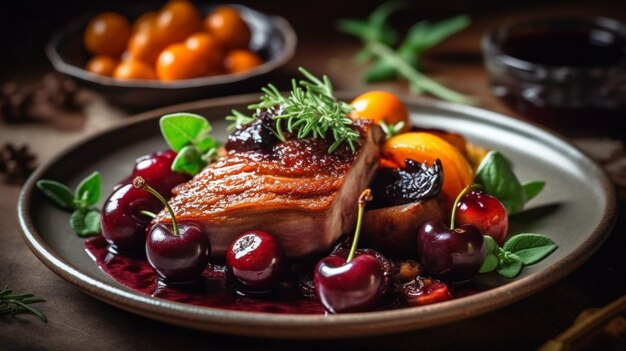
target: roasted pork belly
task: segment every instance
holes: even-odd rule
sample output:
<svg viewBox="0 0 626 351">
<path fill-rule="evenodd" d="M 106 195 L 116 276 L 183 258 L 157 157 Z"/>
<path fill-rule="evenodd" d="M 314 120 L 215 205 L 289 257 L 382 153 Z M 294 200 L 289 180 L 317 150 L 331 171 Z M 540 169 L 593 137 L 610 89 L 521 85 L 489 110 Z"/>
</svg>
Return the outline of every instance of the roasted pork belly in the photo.
<svg viewBox="0 0 626 351">
<path fill-rule="evenodd" d="M 384 137 L 379 126 L 363 119 L 355 122 L 355 127 L 362 136 L 354 154 L 345 144 L 329 155 L 328 150 L 330 142 L 324 139 L 290 139 L 259 149 L 243 151 L 231 150 L 188 182 L 175 189 L 175 195 L 169 202 L 179 222 L 194 222 L 201 225 L 209 237 L 213 255 L 222 256 L 232 241 L 243 232 L 256 229 L 269 232 L 277 236 L 289 257 L 301 257 L 327 250 L 341 234 L 351 231 L 355 227 L 358 195 L 368 186 L 376 170 L 379 158 L 379 149 Z M 159 213 L 154 223 L 171 222 L 169 215 L 164 211 Z"/>
</svg>

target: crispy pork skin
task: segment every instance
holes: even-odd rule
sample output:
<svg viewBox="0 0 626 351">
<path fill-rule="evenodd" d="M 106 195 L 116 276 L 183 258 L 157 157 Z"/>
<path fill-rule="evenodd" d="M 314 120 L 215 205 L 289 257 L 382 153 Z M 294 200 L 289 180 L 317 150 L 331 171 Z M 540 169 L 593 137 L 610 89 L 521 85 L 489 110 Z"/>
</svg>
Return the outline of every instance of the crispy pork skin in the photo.
<svg viewBox="0 0 626 351">
<path fill-rule="evenodd" d="M 255 229 L 264 230 L 277 236 L 289 257 L 301 257 L 327 250 L 340 235 L 353 229 L 356 221 L 357 200 L 361 191 L 368 186 L 377 168 L 380 146 L 385 136 L 379 126 L 360 119 L 354 125 L 361 135 L 361 142 L 354 154 L 345 144 L 332 154 L 328 154 L 329 141 L 322 139 L 288 139 L 285 143 L 279 142 L 268 148 L 244 151 L 231 150 L 216 162 L 208 166 L 191 180 L 175 189 L 176 195 L 169 201 L 179 222 L 195 222 L 201 225 L 209 237 L 213 255 L 221 257 L 234 239 L 243 232 Z M 172 221 L 167 213 L 162 210 L 153 223 Z"/>
</svg>

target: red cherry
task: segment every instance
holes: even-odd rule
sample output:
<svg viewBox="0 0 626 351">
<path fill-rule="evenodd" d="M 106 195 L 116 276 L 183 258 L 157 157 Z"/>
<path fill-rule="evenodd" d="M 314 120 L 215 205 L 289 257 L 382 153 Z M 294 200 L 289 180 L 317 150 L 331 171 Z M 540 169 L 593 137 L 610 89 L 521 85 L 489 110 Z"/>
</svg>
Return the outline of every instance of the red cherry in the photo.
<svg viewBox="0 0 626 351">
<path fill-rule="evenodd" d="M 508 218 L 506 210 L 503 204 L 496 198 L 477 189 L 472 189 L 461 197 L 457 205 L 456 210 L 455 221 L 459 224 L 470 224 L 474 226 L 484 235 L 490 236 L 500 245 L 504 244 L 508 231 Z"/>
<path fill-rule="evenodd" d="M 105 201 L 101 214 L 101 224 L 102 234 L 110 245 L 113 251 L 124 253 L 129 253 L 144 252 L 147 232 L 146 229 L 151 220 L 151 218 L 140 213 L 140 211 L 145 211 L 156 213 L 162 209 L 163 205 L 155 198 L 147 192 L 134 188 L 131 183 L 125 182 L 116 188 Z"/>
<path fill-rule="evenodd" d="M 210 260 L 210 245 L 208 237 L 198 225 L 190 223 L 178 225 L 175 215 L 171 207 L 163 197 L 156 190 L 146 183 L 142 177 L 138 176 L 133 179 L 133 186 L 158 200 L 166 208 L 170 215 L 171 225 L 159 224 L 155 225 L 151 228 L 147 238 L 145 247 L 147 259 L 162 281 L 169 283 L 188 283 L 198 280 Z"/>
<path fill-rule="evenodd" d="M 420 261 L 425 271 L 435 277 L 447 281 L 461 281 L 471 279 L 479 270 L 484 259 L 485 248 L 483 235 L 474 227 L 470 225 L 463 225 L 453 229 L 448 228 L 442 221 L 428 221 L 420 228 L 417 239 L 417 249 Z"/>
<path fill-rule="evenodd" d="M 271 290 L 280 280 L 284 272 L 285 256 L 283 248 L 275 236 L 269 233 L 258 230 L 253 230 L 242 234 L 235 240 L 231 244 L 226 253 L 226 266 L 229 273 L 232 277 L 246 289 L 254 291 L 264 291 Z"/>
<path fill-rule="evenodd" d="M 168 283 L 188 283 L 198 280 L 209 262 L 210 256 L 210 245 L 208 237 L 201 229 L 198 225 L 189 223 L 178 225 L 178 233 L 174 234 L 171 226 L 166 226 L 162 224 L 156 225 L 151 229 L 146 242 L 146 254 L 148 261 L 158 275 L 160 279 Z"/>
<path fill-rule="evenodd" d="M 362 254 L 347 263 L 345 258 L 337 256 L 328 256 L 319 261 L 314 272 L 314 284 L 316 294 L 327 310 L 332 313 L 353 312 L 368 310 L 375 306 L 381 297 L 384 287 L 383 271 L 377 258 L 369 254 Z"/>
<path fill-rule="evenodd" d="M 162 194 L 165 194 L 168 199 L 171 195 L 171 190 L 177 185 L 187 181 L 191 178 L 188 174 L 171 171 L 171 166 L 177 154 L 171 150 L 164 151 L 158 151 L 141 157 L 137 159 L 130 179 L 140 176 L 157 191 Z"/>
</svg>

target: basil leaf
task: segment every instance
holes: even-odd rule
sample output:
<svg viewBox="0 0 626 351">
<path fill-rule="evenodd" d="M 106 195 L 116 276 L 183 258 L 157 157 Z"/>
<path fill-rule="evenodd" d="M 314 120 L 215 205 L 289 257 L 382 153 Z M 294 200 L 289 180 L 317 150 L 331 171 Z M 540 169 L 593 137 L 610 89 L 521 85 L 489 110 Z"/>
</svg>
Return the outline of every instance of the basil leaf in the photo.
<svg viewBox="0 0 626 351">
<path fill-rule="evenodd" d="M 541 234 L 523 233 L 514 236 L 511 238 L 504 244 L 503 249 L 512 253 L 519 257 L 521 261 L 524 265 L 531 265 L 538 262 L 547 256 L 555 250 L 558 246 L 549 238 Z"/>
<path fill-rule="evenodd" d="M 164 138 L 172 150 L 178 152 L 185 146 L 189 144 L 194 144 L 207 133 L 211 131 L 211 125 L 205 118 L 199 115 L 190 113 L 175 113 L 163 116 L 160 120 L 160 128 Z"/>
<path fill-rule="evenodd" d="M 101 178 L 99 172 L 96 171 L 91 174 L 82 180 L 75 190 L 75 199 L 80 203 L 79 208 L 81 205 L 84 209 L 90 205 L 94 205 L 99 200 L 101 191 Z"/>
<path fill-rule="evenodd" d="M 500 153 L 492 150 L 484 157 L 477 170 L 475 178 L 475 182 L 483 186 L 484 190 L 489 194 L 499 199 L 505 207 L 509 215 L 519 212 L 523 209 L 524 203 L 524 191 L 519 181 L 512 170 L 511 163 Z"/>
<path fill-rule="evenodd" d="M 75 209 L 74 200 L 74 196 L 69 188 L 63 184 L 52 180 L 44 180 L 46 179 L 37 181 L 36 185 L 39 190 L 43 192 L 55 205 L 64 210 L 70 211 Z"/>
<path fill-rule="evenodd" d="M 521 272 L 522 268 L 522 262 L 520 258 L 514 254 L 508 254 L 502 261 L 498 266 L 497 271 L 499 274 L 507 278 L 513 278 L 517 276 Z"/>
<path fill-rule="evenodd" d="M 188 174 L 194 176 L 200 172 L 206 165 L 206 162 L 202 160 L 202 155 L 196 147 L 192 145 L 189 145 L 182 148 L 178 153 L 172 164 L 171 169 L 174 171 Z"/>
<path fill-rule="evenodd" d="M 76 234 L 82 237 L 85 237 L 99 234 L 101 230 L 100 226 L 101 216 L 99 211 L 94 209 L 85 211 L 81 210 L 77 210 L 73 212 L 70 218 L 70 227 L 74 230 Z"/>
<path fill-rule="evenodd" d="M 536 196 L 543 190 L 545 186 L 545 182 L 543 181 L 534 181 L 523 184 L 523 186 L 525 201 L 526 203 Z"/>
<path fill-rule="evenodd" d="M 210 137 L 206 137 L 201 140 L 193 144 L 201 153 L 205 153 L 210 151 L 213 150 L 217 151 L 218 146 L 219 148 L 219 144 L 217 141 Z"/>
<path fill-rule="evenodd" d="M 486 254 L 482 265 L 479 271 L 479 273 L 486 273 L 490 272 L 494 270 L 498 267 L 499 263 L 499 259 L 496 255 L 492 253 L 487 253 L 489 254 Z"/>
<path fill-rule="evenodd" d="M 492 237 L 487 235 L 484 235 L 485 246 L 485 250 L 486 254 L 493 253 L 495 254 L 497 250 L 499 247 L 498 245 Z"/>
</svg>

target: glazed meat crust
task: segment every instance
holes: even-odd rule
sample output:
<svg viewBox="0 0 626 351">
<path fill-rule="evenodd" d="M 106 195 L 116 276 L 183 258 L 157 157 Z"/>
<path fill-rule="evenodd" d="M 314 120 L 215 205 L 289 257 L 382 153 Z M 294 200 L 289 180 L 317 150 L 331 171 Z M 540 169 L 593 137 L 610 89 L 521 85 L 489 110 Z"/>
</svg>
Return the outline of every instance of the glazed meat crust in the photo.
<svg viewBox="0 0 626 351">
<path fill-rule="evenodd" d="M 329 142 L 323 139 L 291 139 L 284 143 L 277 143 L 268 150 L 237 151 L 233 150 L 206 168 L 191 180 L 175 189 L 175 196 L 169 201 L 179 222 L 194 222 L 200 224 L 209 236 L 214 256 L 223 256 L 229 244 L 241 233 L 254 229 L 265 230 L 277 236 L 289 257 L 300 257 L 327 250 L 342 233 L 350 231 L 354 227 L 356 219 L 356 201 L 361 191 L 368 186 L 376 170 L 379 158 L 380 145 L 384 137 L 380 127 L 367 121 L 359 121 L 354 123 L 361 136 L 361 142 L 355 154 L 346 146 L 342 146 L 332 154 L 328 154 Z M 166 212 L 160 212 L 154 223 L 171 221 Z"/>
</svg>

